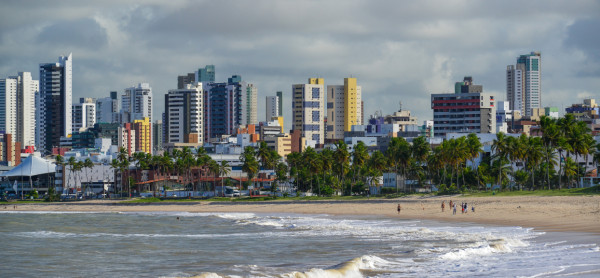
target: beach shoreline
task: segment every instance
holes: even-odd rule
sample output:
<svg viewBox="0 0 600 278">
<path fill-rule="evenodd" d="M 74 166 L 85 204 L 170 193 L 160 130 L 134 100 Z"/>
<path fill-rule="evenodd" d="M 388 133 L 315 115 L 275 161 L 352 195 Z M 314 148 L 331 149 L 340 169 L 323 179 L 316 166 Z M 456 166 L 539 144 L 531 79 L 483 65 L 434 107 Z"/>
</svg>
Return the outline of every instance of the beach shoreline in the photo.
<svg viewBox="0 0 600 278">
<path fill-rule="evenodd" d="M 518 226 L 542 231 L 573 232 L 583 232 L 600 235 L 600 196 L 542 196 L 484 197 L 446 196 L 422 197 L 412 196 L 393 199 L 381 199 L 373 198 L 365 200 L 339 201 L 335 200 L 293 201 L 281 200 L 257 202 L 213 202 L 209 201 L 187 202 L 131 203 L 109 200 L 93 200 L 63 203 L 17 204 L 4 204 L 0 209 L 7 211 L 47 211 L 80 212 L 148 212 L 173 211 L 197 213 L 283 213 L 345 215 L 365 215 L 395 217 L 403 219 L 430 220 L 460 223 L 473 223 L 504 226 Z M 469 205 L 467 213 L 461 213 L 460 204 L 465 202 Z M 458 204 L 455 216 L 449 205 L 450 200 Z M 442 213 L 441 205 L 445 201 L 445 209 Z M 397 211 L 397 204 L 401 204 L 401 212 Z M 475 212 L 470 210 L 474 204 Z"/>
</svg>

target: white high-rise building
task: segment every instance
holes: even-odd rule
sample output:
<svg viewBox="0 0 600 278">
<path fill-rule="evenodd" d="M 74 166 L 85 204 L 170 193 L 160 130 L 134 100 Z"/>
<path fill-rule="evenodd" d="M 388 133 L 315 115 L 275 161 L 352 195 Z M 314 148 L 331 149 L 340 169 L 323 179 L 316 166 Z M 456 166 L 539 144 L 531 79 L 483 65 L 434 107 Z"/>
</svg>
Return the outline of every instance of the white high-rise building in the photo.
<svg viewBox="0 0 600 278">
<path fill-rule="evenodd" d="M 531 52 L 530 54 L 521 56 L 517 58 L 517 63 L 515 66 L 509 65 L 507 68 L 507 100 L 509 101 L 511 110 L 519 110 L 524 116 L 532 116 L 534 108 L 542 108 L 541 69 L 541 56 L 540 52 Z"/>
<path fill-rule="evenodd" d="M 132 122 L 135 120 L 141 120 L 145 117 L 150 118 L 150 122 L 152 122 L 152 89 L 148 83 L 139 83 L 137 86 L 128 88 L 125 89 L 125 93 L 122 97 L 121 114 L 121 121 L 124 123 L 128 122 Z"/>
<path fill-rule="evenodd" d="M 73 132 L 79 132 L 87 130 L 89 128 L 93 127 L 96 122 L 96 103 L 95 99 L 89 98 L 81 98 L 79 103 L 73 104 L 73 126 L 72 128 Z"/>
<path fill-rule="evenodd" d="M 292 118 L 293 122 L 293 130 L 302 130 L 302 135 L 307 141 L 307 145 L 324 144 L 324 124 L 325 110 L 324 105 L 325 95 L 324 78 L 309 78 L 308 84 L 296 84 L 292 85 L 293 105 L 293 114 Z"/>
<path fill-rule="evenodd" d="M 361 86 L 357 86 L 356 78 L 344 78 L 344 85 L 331 85 L 327 86 L 327 139 L 344 139 L 344 131 L 351 131 L 351 127 L 354 125 L 362 125 L 361 89 L 362 90 Z"/>
<path fill-rule="evenodd" d="M 274 117 L 278 117 L 279 115 L 279 97 L 277 96 L 267 96 L 266 99 L 266 119 L 264 119 L 268 122 Z"/>
<path fill-rule="evenodd" d="M 36 128 L 36 144 L 39 149 L 50 152 L 52 148 L 60 146 L 60 141 L 61 137 L 68 137 L 72 132 L 72 53 L 67 56 L 60 56 L 57 63 L 40 64 L 39 96 L 36 100 Z"/>
<path fill-rule="evenodd" d="M 115 123 L 119 122 L 119 103 L 117 97 L 117 92 L 113 91 L 114 92 L 110 92 L 110 97 L 102 98 L 96 100 L 96 123 Z"/>
<path fill-rule="evenodd" d="M 166 134 L 166 143 L 201 143 L 204 141 L 203 134 L 203 96 L 202 83 L 195 84 L 186 84 L 184 89 L 170 90 L 165 97 L 165 117 L 164 127 Z"/>
</svg>

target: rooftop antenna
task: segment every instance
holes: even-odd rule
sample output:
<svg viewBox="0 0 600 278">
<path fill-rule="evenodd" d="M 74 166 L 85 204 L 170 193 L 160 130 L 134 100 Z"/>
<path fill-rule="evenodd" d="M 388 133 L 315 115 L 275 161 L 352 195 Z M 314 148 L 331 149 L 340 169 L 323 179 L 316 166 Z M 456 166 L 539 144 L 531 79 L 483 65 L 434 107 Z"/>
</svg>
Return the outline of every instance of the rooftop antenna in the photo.
<svg viewBox="0 0 600 278">
<path fill-rule="evenodd" d="M 399 101 L 399 112 L 402 112 L 402 101 Z"/>
</svg>

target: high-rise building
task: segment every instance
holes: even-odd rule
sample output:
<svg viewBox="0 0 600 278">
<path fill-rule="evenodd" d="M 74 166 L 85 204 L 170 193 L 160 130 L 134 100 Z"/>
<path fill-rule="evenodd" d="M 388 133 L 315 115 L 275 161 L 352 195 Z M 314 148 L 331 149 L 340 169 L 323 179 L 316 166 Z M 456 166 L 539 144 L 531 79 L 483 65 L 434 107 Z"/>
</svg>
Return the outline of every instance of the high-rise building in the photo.
<svg viewBox="0 0 600 278">
<path fill-rule="evenodd" d="M 118 144 L 119 148 L 124 148 L 127 152 L 127 153 L 130 157 L 135 151 L 136 133 L 132 123 L 125 123 L 120 127 L 118 129 Z"/>
<path fill-rule="evenodd" d="M 474 85 L 471 77 L 465 77 L 463 82 L 457 82 L 455 86 L 455 94 L 431 94 L 431 104 L 433 111 L 435 136 L 444 136 L 448 133 L 457 133 L 461 132 L 468 133 L 496 133 L 496 103 L 494 95 L 487 93 L 483 93 L 483 89 L 481 85 Z"/>
<path fill-rule="evenodd" d="M 53 147 L 60 146 L 61 137 L 68 137 L 72 132 L 72 53 L 67 56 L 60 56 L 57 63 L 40 64 L 39 98 L 36 99 L 36 121 L 37 125 L 36 136 L 36 144 L 40 150 L 50 152 Z"/>
<path fill-rule="evenodd" d="M 532 116 L 533 108 L 541 108 L 542 93 L 541 84 L 541 56 L 540 52 L 532 52 L 527 55 L 520 55 L 517 59 L 516 65 L 511 65 L 507 66 L 506 76 L 507 92 L 507 101 L 509 101 L 509 110 L 519 110 L 525 116 Z"/>
<path fill-rule="evenodd" d="M 215 82 L 215 66 L 213 65 L 208 65 L 204 67 L 206 68 L 199 68 L 197 72 L 196 71 L 195 81 L 198 82 L 202 83 L 209 82 Z"/>
<path fill-rule="evenodd" d="M 163 149 L 162 147 L 164 142 L 163 139 L 163 122 L 162 120 L 158 120 L 153 123 L 152 131 L 153 135 L 152 140 L 154 154 L 158 151 Z"/>
<path fill-rule="evenodd" d="M 142 152 L 152 154 L 152 142 L 151 144 L 152 136 L 151 127 L 152 123 L 150 122 L 149 117 L 145 117 L 140 120 L 133 120 L 133 128 L 135 131 L 136 136 L 135 139 L 135 152 Z"/>
<path fill-rule="evenodd" d="M 102 98 L 96 100 L 96 122 L 101 123 L 113 123 L 120 122 L 119 117 L 119 103 L 117 97 L 117 91 L 110 91 L 110 97 Z"/>
<path fill-rule="evenodd" d="M 277 103 L 278 101 L 278 115 L 279 117 L 283 117 L 283 104 L 282 106 L 283 100 L 283 95 L 282 91 L 278 91 L 277 90 L 276 95 L 278 98 Z M 267 120 L 269 120 L 268 118 Z"/>
<path fill-rule="evenodd" d="M 152 89 L 148 83 L 139 83 L 137 86 L 128 88 L 125 89 L 125 93 L 122 97 L 121 114 L 121 119 L 122 123 L 132 122 L 135 120 L 140 120 L 146 117 L 150 118 L 150 122 L 152 119 Z"/>
<path fill-rule="evenodd" d="M 242 81 L 241 76 L 235 75 L 228 79 L 228 83 L 217 83 L 211 82 L 207 83 L 203 83 L 204 111 L 204 141 L 209 141 L 210 139 L 219 137 L 223 135 L 234 134 L 236 129 L 241 125 L 247 125 L 257 122 L 256 109 L 256 100 L 257 90 L 255 86 Z"/>
<path fill-rule="evenodd" d="M 252 84 L 242 84 L 242 88 L 243 87 L 245 86 L 246 92 L 245 96 L 246 98 L 244 110 L 246 110 L 246 123 L 244 124 L 258 124 L 257 113 L 257 87 Z"/>
<path fill-rule="evenodd" d="M 186 85 L 195 83 L 195 73 L 188 73 L 187 75 L 179 76 L 178 77 L 178 82 L 177 89 L 182 89 L 186 88 Z"/>
<path fill-rule="evenodd" d="M 39 84 L 38 80 L 33 80 L 30 72 L 19 72 L 17 76 L 12 76 L 5 79 L 0 79 L 0 130 L 8 134 L 12 134 L 11 139 L 21 143 L 22 146 L 35 146 L 35 134 L 36 124 L 35 113 L 36 109 L 35 104 L 36 95 L 38 94 Z"/>
<path fill-rule="evenodd" d="M 185 89 L 170 90 L 165 97 L 165 118 L 164 127 L 167 135 L 165 143 L 201 143 L 204 141 L 203 134 L 203 110 L 202 83 L 196 83 L 195 85 L 187 84 Z"/>
<path fill-rule="evenodd" d="M 308 83 L 306 84 L 296 84 L 292 85 L 293 106 L 293 114 L 292 118 L 293 124 L 293 130 L 300 130 L 302 135 L 306 140 L 308 145 L 323 144 L 325 131 L 324 126 L 325 111 L 324 106 L 325 92 L 324 83 L 324 79 L 320 78 L 309 78 Z"/>
<path fill-rule="evenodd" d="M 80 102 L 73 105 L 72 111 L 73 117 L 73 123 L 72 128 L 73 132 L 81 132 L 93 127 L 96 122 L 96 103 L 95 99 L 91 98 L 80 98 Z"/>
<path fill-rule="evenodd" d="M 327 86 L 327 139 L 332 139 L 336 140 L 344 138 L 344 132 L 352 131 L 351 130 L 352 125 L 360 125 L 362 122 L 362 115 L 361 86 L 357 86 L 357 82 L 356 78 L 344 78 L 344 85 L 331 85 Z"/>
<path fill-rule="evenodd" d="M 266 96 L 266 118 L 265 116 L 266 121 L 270 121 L 273 117 L 278 117 L 279 115 L 279 97 L 277 96 Z"/>
</svg>

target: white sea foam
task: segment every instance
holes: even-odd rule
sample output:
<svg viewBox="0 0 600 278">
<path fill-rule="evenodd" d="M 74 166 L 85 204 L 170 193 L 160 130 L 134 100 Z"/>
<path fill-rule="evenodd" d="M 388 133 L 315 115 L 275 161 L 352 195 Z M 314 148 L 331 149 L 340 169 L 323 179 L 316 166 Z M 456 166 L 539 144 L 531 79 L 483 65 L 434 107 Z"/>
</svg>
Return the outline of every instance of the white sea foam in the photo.
<svg viewBox="0 0 600 278">
<path fill-rule="evenodd" d="M 380 257 L 366 255 L 340 264 L 327 269 L 314 268 L 304 272 L 293 272 L 282 275 L 283 277 L 304 278 L 319 278 L 342 277 L 346 277 L 350 278 L 355 277 L 363 277 L 361 270 L 373 270 L 388 264 L 390 263 Z"/>
</svg>

